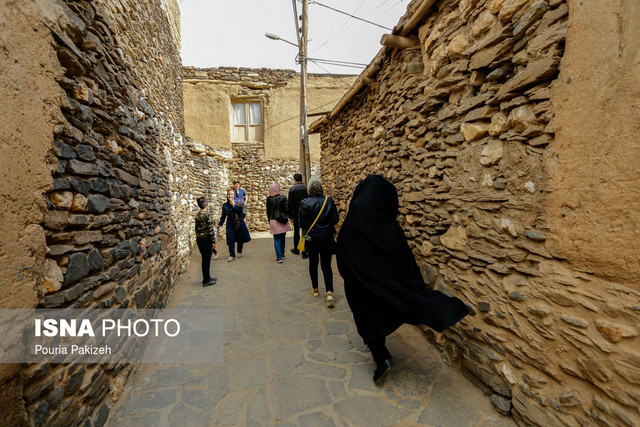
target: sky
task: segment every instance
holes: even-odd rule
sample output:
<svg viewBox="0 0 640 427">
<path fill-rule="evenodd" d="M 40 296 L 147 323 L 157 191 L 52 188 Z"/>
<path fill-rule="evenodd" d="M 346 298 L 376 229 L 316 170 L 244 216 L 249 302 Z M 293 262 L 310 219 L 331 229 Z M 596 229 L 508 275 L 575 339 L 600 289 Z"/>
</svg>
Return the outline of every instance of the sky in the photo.
<svg viewBox="0 0 640 427">
<path fill-rule="evenodd" d="M 292 0 L 178 0 L 181 13 L 182 65 L 204 68 L 226 66 L 254 68 L 271 68 L 300 70 L 300 66 L 295 61 L 299 49 L 280 40 L 272 40 L 265 37 L 265 33 L 272 33 L 297 45 L 296 31 Z M 341 61 L 368 64 L 380 50 L 380 39 L 383 34 L 389 33 L 405 13 L 410 0 L 317 0 L 322 4 L 373 22 L 389 29 L 380 28 L 328 9 L 309 0 L 309 38 L 308 57 L 324 60 Z M 311 62 L 307 63 L 309 73 L 359 74 L 364 67 L 354 68 Z M 301 0 L 296 0 L 299 16 L 302 9 Z"/>
</svg>

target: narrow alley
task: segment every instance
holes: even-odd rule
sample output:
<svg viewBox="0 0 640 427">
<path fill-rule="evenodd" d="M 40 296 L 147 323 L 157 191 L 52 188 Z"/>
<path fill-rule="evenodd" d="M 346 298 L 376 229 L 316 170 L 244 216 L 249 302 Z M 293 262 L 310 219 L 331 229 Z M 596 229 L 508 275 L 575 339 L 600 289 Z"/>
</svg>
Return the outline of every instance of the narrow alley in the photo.
<svg viewBox="0 0 640 427">
<path fill-rule="evenodd" d="M 187 366 L 146 364 L 130 379 L 107 424 L 111 426 L 205 426 L 209 425 L 288 426 L 377 426 L 400 425 L 464 426 L 511 426 L 512 420 L 497 413 L 489 399 L 457 370 L 444 364 L 418 328 L 406 325 L 388 338 L 389 346 L 394 358 L 394 368 L 380 388 L 372 383 L 373 362 L 356 331 L 343 291 L 342 281 L 334 265 L 336 284 L 336 307 L 332 310 L 325 307 L 323 298 L 314 298 L 310 293 L 306 260 L 290 253 L 283 264 L 275 264 L 271 237 L 255 238 L 246 246 L 245 256 L 228 263 L 223 249 L 219 260 L 213 262 L 212 273 L 219 279 L 216 286 L 201 288 L 199 253 L 194 252 L 186 272 L 181 275 L 169 307 L 214 307 L 224 309 L 224 360 L 220 363 Z"/>
</svg>

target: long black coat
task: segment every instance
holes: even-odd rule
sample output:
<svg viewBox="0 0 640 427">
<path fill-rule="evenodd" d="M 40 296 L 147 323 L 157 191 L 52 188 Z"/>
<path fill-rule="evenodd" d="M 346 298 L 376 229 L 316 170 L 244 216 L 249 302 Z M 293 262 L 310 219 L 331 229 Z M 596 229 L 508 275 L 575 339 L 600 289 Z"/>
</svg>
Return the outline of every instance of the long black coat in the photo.
<svg viewBox="0 0 640 427">
<path fill-rule="evenodd" d="M 226 241 L 228 246 L 233 246 L 236 242 L 241 243 L 249 242 L 251 239 L 250 235 L 242 214 L 242 207 L 236 205 L 232 206 L 227 200 L 222 206 L 222 211 L 220 220 L 218 225 L 221 226 L 226 222 Z"/>
<path fill-rule="evenodd" d="M 440 332 L 455 324 L 469 312 L 461 299 L 447 296 L 437 291 L 427 289 L 403 231 L 397 222 L 398 206 L 397 189 L 389 182 L 378 175 L 370 175 L 356 187 L 347 215 L 338 235 L 337 244 L 337 262 L 339 271 L 344 280 L 346 297 L 359 333 L 365 340 L 380 339 L 390 334 L 403 324 L 424 324 Z"/>
</svg>

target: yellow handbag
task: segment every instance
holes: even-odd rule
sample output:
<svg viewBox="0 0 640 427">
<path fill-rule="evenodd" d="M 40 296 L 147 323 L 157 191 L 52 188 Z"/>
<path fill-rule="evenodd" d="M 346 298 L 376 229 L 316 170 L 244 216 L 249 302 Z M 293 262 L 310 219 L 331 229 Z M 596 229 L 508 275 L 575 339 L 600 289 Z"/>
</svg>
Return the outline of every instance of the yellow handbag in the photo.
<svg viewBox="0 0 640 427">
<path fill-rule="evenodd" d="M 325 199 L 322 206 L 320 211 L 312 224 L 304 235 L 302 236 L 301 237 L 297 246 L 297 249 L 302 252 L 306 252 L 306 243 L 305 238 L 311 230 L 316 223 L 320 216 L 326 204 L 328 197 L 329 196 L 325 196 Z"/>
</svg>

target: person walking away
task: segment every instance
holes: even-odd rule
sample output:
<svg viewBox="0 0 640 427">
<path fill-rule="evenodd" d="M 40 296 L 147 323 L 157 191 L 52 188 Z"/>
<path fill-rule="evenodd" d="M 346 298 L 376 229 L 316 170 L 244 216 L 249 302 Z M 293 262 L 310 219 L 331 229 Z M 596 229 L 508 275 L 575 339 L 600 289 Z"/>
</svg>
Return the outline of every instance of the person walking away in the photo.
<svg viewBox="0 0 640 427">
<path fill-rule="evenodd" d="M 211 286 L 217 283 L 217 278 L 210 276 L 210 268 L 212 253 L 216 248 L 216 241 L 214 224 L 212 214 L 207 211 L 208 203 L 206 197 L 199 197 L 196 201 L 200 210 L 195 217 L 195 225 L 196 241 L 201 257 L 202 277 L 203 275 L 202 283 L 203 287 Z"/>
<path fill-rule="evenodd" d="M 238 180 L 234 180 L 233 182 L 234 196 L 234 200 L 236 205 L 242 207 L 242 213 L 245 218 L 247 214 L 246 206 L 248 199 L 248 195 L 244 189 L 240 188 L 240 184 Z"/>
<path fill-rule="evenodd" d="M 288 196 L 289 210 L 289 216 L 293 226 L 294 235 L 293 236 L 293 246 L 290 250 L 292 253 L 297 255 L 301 253 L 297 248 L 300 237 L 300 233 L 299 214 L 301 201 L 308 196 L 307 187 L 302 181 L 302 175 L 297 172 L 294 176 L 294 185 L 289 188 Z M 306 253 L 303 253 L 301 257 L 306 258 Z"/>
<path fill-rule="evenodd" d="M 377 366 L 372 379 L 377 384 L 382 381 L 391 368 L 391 355 L 385 345 L 385 337 L 405 323 L 414 325 L 423 324 L 441 333 L 459 321 L 470 312 L 460 299 L 447 296 L 437 291 L 427 289 L 412 252 L 402 229 L 396 220 L 398 213 L 398 197 L 396 187 L 381 176 L 370 175 L 356 186 L 345 220 L 337 237 L 337 263 L 339 271 L 344 280 L 345 294 L 359 334 L 370 350 Z"/>
<path fill-rule="evenodd" d="M 305 242 L 309 260 L 309 272 L 312 284 L 312 296 L 318 296 L 318 262 L 320 261 L 326 292 L 326 305 L 330 308 L 334 307 L 333 290 L 333 274 L 331 264 L 333 254 L 335 250 L 335 243 L 334 236 L 336 232 L 335 225 L 339 220 L 337 209 L 331 197 L 324 196 L 321 181 L 317 179 L 311 179 L 309 184 L 308 191 L 309 196 L 301 201 L 299 219 L 300 226 L 304 233 Z"/>
<path fill-rule="evenodd" d="M 236 244 L 237 246 L 237 256 L 241 258 L 243 251 L 243 245 L 251 240 L 250 235 L 242 214 L 242 207 L 237 205 L 234 199 L 234 190 L 230 188 L 227 192 L 227 200 L 222 206 L 222 212 L 220 220 L 217 226 L 218 230 L 226 221 L 226 238 L 229 249 L 229 257 L 226 261 L 231 262 L 236 258 Z"/>
<path fill-rule="evenodd" d="M 289 210 L 287 198 L 281 194 L 281 189 L 278 183 L 270 183 L 269 190 L 269 195 L 266 200 L 266 208 L 270 232 L 273 236 L 277 262 L 282 263 L 285 257 L 284 253 L 285 249 L 286 236 L 286 232 L 290 230 L 288 214 Z"/>
</svg>

